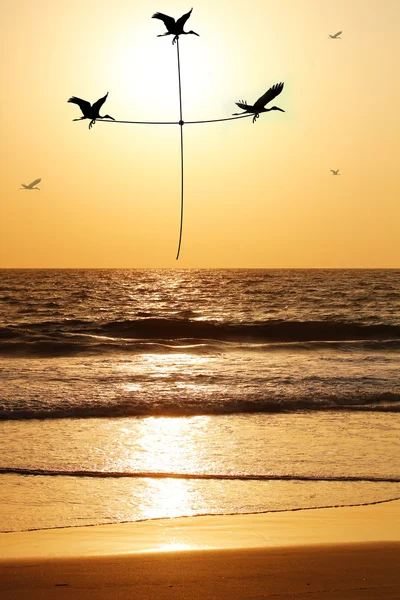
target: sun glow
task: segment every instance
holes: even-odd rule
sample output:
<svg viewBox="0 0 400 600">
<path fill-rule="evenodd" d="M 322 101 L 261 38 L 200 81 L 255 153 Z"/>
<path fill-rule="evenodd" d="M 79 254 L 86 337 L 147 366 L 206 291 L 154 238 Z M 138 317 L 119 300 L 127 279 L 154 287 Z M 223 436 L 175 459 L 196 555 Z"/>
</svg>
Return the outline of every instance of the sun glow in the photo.
<svg viewBox="0 0 400 600">
<path fill-rule="evenodd" d="M 205 547 L 201 545 L 197 546 L 195 544 L 191 544 L 177 541 L 172 541 L 172 542 L 161 544 L 149 549 L 142 550 L 141 553 L 145 553 L 158 552 L 160 551 L 165 552 L 169 552 L 185 550 L 192 550 L 198 547 L 201 548 Z"/>
<path fill-rule="evenodd" d="M 202 468 L 202 457 L 199 451 L 200 446 L 196 441 L 196 437 L 201 436 L 210 417 L 201 416 L 182 419 L 177 419 L 169 417 L 152 417 L 141 420 L 141 432 L 136 443 L 144 459 L 141 466 L 143 470 L 152 473 L 194 472 Z M 200 500 L 195 497 L 198 493 L 190 480 L 177 478 L 150 478 L 146 479 L 146 492 L 142 495 L 141 512 L 143 519 L 151 519 L 166 515 L 171 518 L 183 515 L 190 515 L 195 513 L 194 507 Z M 174 542 L 163 548 L 173 550 L 186 549 L 177 546 Z M 124 462 L 129 463 L 129 458 L 125 457 Z M 187 444 L 190 438 L 192 443 Z"/>
<path fill-rule="evenodd" d="M 197 424 L 201 430 L 209 417 L 202 416 L 179 419 L 171 417 L 149 417 L 144 420 L 142 433 L 136 443 L 145 456 L 145 463 L 143 467 L 150 472 L 157 473 L 193 472 L 201 468 L 201 458 L 197 454 L 197 446 L 193 443 L 189 445 L 183 442 L 189 433 L 193 434 L 193 426 Z M 177 485 L 174 489 L 182 489 Z M 171 480 L 173 486 L 175 480 Z M 183 470 L 182 465 L 186 466 Z"/>
<path fill-rule="evenodd" d="M 116 33 L 113 43 L 108 47 L 107 62 L 113 80 L 112 85 L 118 92 L 120 99 L 118 108 L 120 120 L 157 121 L 179 121 L 179 104 L 177 54 L 177 45 L 172 45 L 172 37 L 156 38 L 166 30 L 162 22 L 150 20 L 146 25 L 135 28 L 135 24 L 130 23 Z M 210 93 L 220 80 L 220 73 L 215 66 L 216 52 L 220 62 L 224 59 L 223 49 L 218 39 L 212 44 L 192 35 L 180 37 L 179 44 L 183 109 L 184 119 L 190 120 L 221 117 L 221 114 L 214 114 Z M 224 76 L 227 68 L 224 64 Z"/>
<path fill-rule="evenodd" d="M 148 519 L 159 518 L 160 514 L 166 514 L 168 518 L 173 518 L 182 515 L 189 515 L 193 513 L 193 500 L 189 497 L 188 482 L 184 480 L 172 479 L 163 479 L 161 480 L 149 480 L 146 496 L 151 500 L 151 504 L 147 505 L 142 505 L 141 510 L 144 519 Z"/>
</svg>

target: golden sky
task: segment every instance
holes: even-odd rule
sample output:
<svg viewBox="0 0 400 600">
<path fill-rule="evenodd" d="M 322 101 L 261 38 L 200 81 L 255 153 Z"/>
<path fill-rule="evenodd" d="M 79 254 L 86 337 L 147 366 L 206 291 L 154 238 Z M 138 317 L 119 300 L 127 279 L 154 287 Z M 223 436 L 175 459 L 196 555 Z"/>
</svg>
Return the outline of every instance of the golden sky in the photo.
<svg viewBox="0 0 400 600">
<path fill-rule="evenodd" d="M 165 31 L 163 23 L 150 17 L 157 10 L 178 18 L 192 7 L 182 1 L 158 2 L 127 0 L 2 0 L 0 30 L 1 129 L 0 148 L 0 267 L 265 267 L 400 267 L 400 179 L 399 160 L 400 116 L 399 36 L 400 0 L 249 0 L 203 0 L 196 5 L 186 27 L 201 35 L 180 37 L 184 120 L 223 118 L 238 110 L 234 103 L 244 98 L 251 104 L 275 82 L 285 81 L 283 93 L 272 102 L 287 111 L 262 114 L 253 126 L 251 118 L 223 123 L 184 126 L 185 160 L 185 213 L 180 261 L 175 260 L 179 231 L 180 207 L 179 127 L 97 122 L 89 132 L 88 121 L 71 122 L 82 115 L 78 106 L 66 102 L 72 94 L 93 102 L 110 92 L 101 112 L 122 120 L 179 120 L 176 49 L 170 37 L 156 38 Z M 41 176 L 40 192 L 18 189 Z M 342 41 L 327 38 L 342 29 Z M 342 175 L 334 178 L 329 170 L 339 168 Z"/>
</svg>

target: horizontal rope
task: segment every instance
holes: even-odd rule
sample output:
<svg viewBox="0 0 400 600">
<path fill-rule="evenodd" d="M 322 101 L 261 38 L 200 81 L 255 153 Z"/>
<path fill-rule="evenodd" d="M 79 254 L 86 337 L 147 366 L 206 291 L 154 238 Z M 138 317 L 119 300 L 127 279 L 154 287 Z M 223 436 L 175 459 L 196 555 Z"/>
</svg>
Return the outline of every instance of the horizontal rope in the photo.
<svg viewBox="0 0 400 600">
<path fill-rule="evenodd" d="M 228 121 L 237 119 L 241 119 L 249 117 L 254 117 L 254 115 L 252 114 L 248 114 L 244 115 L 232 117 L 220 119 L 211 120 L 191 121 L 185 121 L 185 124 L 192 124 L 211 123 L 217 122 Z"/>
<path fill-rule="evenodd" d="M 150 122 L 134 121 L 110 120 L 104 119 L 106 120 L 101 120 L 97 121 L 96 119 L 96 123 L 99 122 L 117 123 L 128 124 L 135 124 L 156 125 L 179 125 L 179 122 Z"/>
<path fill-rule="evenodd" d="M 180 122 L 150 122 L 118 120 L 109 120 L 106 119 L 102 120 L 96 120 L 96 122 L 120 123 L 125 124 L 134 124 L 157 125 L 180 125 Z M 184 121 L 184 124 L 194 124 L 211 123 L 227 121 L 246 118 L 255 116 L 252 114 L 247 114 L 243 115 L 226 118 L 220 119 L 207 120 L 191 121 Z"/>
</svg>

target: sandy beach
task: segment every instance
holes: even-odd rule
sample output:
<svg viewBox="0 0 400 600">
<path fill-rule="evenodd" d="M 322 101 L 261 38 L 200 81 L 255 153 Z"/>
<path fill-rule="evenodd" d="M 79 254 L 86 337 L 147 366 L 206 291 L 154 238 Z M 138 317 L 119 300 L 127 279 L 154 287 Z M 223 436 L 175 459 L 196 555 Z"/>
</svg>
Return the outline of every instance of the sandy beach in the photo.
<svg viewBox="0 0 400 600">
<path fill-rule="evenodd" d="M 271 514 L 184 518 L 115 525 L 5 534 L 0 535 L 0 577 L 3 600 L 68 598 L 91 600 L 140 598 L 209 599 L 273 598 L 286 599 L 317 598 L 327 600 L 398 600 L 400 596 L 399 558 L 400 554 L 400 500 L 372 506 L 324 509 Z"/>
</svg>

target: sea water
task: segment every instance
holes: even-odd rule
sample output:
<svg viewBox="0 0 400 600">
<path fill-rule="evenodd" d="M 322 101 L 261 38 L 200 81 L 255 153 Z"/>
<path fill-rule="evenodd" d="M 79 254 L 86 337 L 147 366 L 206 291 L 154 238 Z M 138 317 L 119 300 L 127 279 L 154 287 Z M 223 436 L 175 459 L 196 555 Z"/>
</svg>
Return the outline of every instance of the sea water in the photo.
<svg viewBox="0 0 400 600">
<path fill-rule="evenodd" d="M 106 523 L 201 514 L 231 514 L 372 503 L 400 497 L 400 359 L 400 271 L 390 270 L 1 270 L 0 277 L 0 531 L 10 531 Z"/>
</svg>

